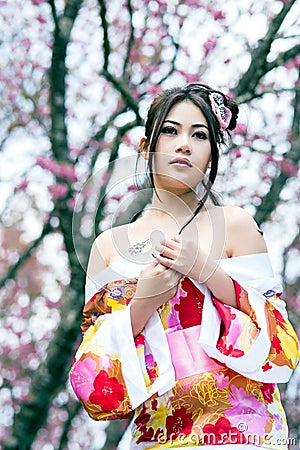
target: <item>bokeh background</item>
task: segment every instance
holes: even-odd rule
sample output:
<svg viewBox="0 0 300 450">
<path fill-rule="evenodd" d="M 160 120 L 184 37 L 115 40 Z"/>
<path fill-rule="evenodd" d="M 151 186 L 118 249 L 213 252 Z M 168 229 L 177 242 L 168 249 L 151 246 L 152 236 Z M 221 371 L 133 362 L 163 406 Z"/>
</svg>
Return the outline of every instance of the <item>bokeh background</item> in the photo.
<svg viewBox="0 0 300 450">
<path fill-rule="evenodd" d="M 291 321 L 300 336 L 300 192 L 299 169 L 300 147 L 299 131 L 300 5 L 294 0 L 186 0 L 8 0 L 0 2 L 0 210 L 0 290 L 0 443 L 4 450 L 95 450 L 116 448 L 128 424 L 124 421 L 97 423 L 88 418 L 69 388 L 68 373 L 75 350 L 81 339 L 79 326 L 84 297 L 85 269 L 92 241 L 104 229 L 130 220 L 148 204 L 150 195 L 137 193 L 133 178 L 134 163 L 146 113 L 152 99 L 161 89 L 194 81 L 202 81 L 226 92 L 237 100 L 241 109 L 238 126 L 232 135 L 232 147 L 222 149 L 221 167 L 216 189 L 227 203 L 242 206 L 252 214 L 264 232 L 276 273 L 282 280 Z M 289 424 L 292 450 L 300 448 L 300 374 L 297 370 L 287 385 L 280 386 Z"/>
</svg>

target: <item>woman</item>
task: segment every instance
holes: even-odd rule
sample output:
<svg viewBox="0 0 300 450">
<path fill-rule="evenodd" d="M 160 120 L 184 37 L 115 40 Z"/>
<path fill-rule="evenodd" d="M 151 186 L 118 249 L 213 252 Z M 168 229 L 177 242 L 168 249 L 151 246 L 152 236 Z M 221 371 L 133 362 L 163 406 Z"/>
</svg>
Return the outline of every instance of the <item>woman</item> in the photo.
<svg viewBox="0 0 300 450">
<path fill-rule="evenodd" d="M 88 269 L 86 291 L 87 296 L 82 327 L 84 340 L 77 352 L 71 373 L 71 382 L 76 394 L 92 418 L 96 420 L 108 420 L 133 416 L 131 448 L 196 448 L 217 449 L 224 445 L 230 448 L 256 448 L 287 449 L 287 424 L 275 382 L 287 382 L 298 361 L 298 340 L 286 316 L 285 304 L 281 297 L 281 288 L 274 277 L 263 236 L 251 216 L 238 207 L 219 205 L 211 189 L 217 173 L 220 145 L 224 144 L 226 133 L 235 128 L 238 111 L 237 105 L 220 92 L 201 84 L 191 84 L 185 87 L 166 90 L 154 100 L 149 110 L 144 135 L 140 143 L 140 154 L 148 162 L 149 176 L 154 191 L 151 207 L 135 222 L 103 232 L 96 240 L 92 248 Z"/>
</svg>

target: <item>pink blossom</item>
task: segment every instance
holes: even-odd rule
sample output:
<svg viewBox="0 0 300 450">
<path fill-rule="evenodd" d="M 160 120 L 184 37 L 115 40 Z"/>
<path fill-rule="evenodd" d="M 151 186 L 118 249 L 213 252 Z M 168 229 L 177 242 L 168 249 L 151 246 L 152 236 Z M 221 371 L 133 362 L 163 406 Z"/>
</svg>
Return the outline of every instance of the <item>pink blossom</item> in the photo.
<svg viewBox="0 0 300 450">
<path fill-rule="evenodd" d="M 284 67 L 288 69 L 299 68 L 300 66 L 300 55 L 297 55 L 296 57 L 287 61 L 284 65 Z"/>
<path fill-rule="evenodd" d="M 47 20 L 40 14 L 38 14 L 37 17 L 38 22 L 42 24 L 48 23 L 47 22 Z"/>
<path fill-rule="evenodd" d="M 38 156 L 35 163 L 44 169 L 48 170 L 53 173 L 56 174 L 58 169 L 58 164 L 53 160 L 47 158 L 43 156 Z"/>
<path fill-rule="evenodd" d="M 77 176 L 75 172 L 75 168 L 73 165 L 66 163 L 60 165 L 55 161 L 47 158 L 43 156 L 38 156 L 36 161 L 37 165 L 38 165 L 44 169 L 48 170 L 55 175 L 68 180 L 72 182 L 77 181 Z"/>
<path fill-rule="evenodd" d="M 31 0 L 32 4 L 35 5 L 39 5 L 43 3 L 47 3 L 48 0 Z"/>
<path fill-rule="evenodd" d="M 198 81 L 199 77 L 199 75 L 197 74 L 193 74 L 185 73 L 184 75 L 187 83 L 190 83 Z"/>
<path fill-rule="evenodd" d="M 25 190 L 28 186 L 29 183 L 28 180 L 24 179 L 25 180 L 22 180 L 19 184 L 15 186 L 15 191 L 20 191 Z"/>
<path fill-rule="evenodd" d="M 290 161 L 286 159 L 283 159 L 280 163 L 280 167 L 282 172 L 285 174 L 289 176 L 295 176 L 297 172 L 297 169 L 294 164 Z"/>
<path fill-rule="evenodd" d="M 70 199 L 67 201 L 67 205 L 70 210 L 74 210 L 75 208 L 75 201 L 72 197 L 72 199 Z"/>
<path fill-rule="evenodd" d="M 159 85 L 153 85 L 149 87 L 148 90 L 147 89 L 149 95 L 156 95 L 160 93 L 161 91 L 161 89 Z"/>
<path fill-rule="evenodd" d="M 235 133 L 241 135 L 245 136 L 247 133 L 247 127 L 246 125 L 242 123 L 238 123 L 235 129 Z"/>
<path fill-rule="evenodd" d="M 82 148 L 80 148 L 72 147 L 71 149 L 70 147 L 70 151 L 72 155 L 77 156 L 83 155 L 87 152 Z M 90 142 L 91 146 L 97 142 L 93 142 L 92 144 L 92 141 Z"/>
<path fill-rule="evenodd" d="M 199 0 L 187 0 L 185 1 L 185 5 L 186 5 L 190 7 L 200 8 L 201 6 L 201 4 Z"/>
<path fill-rule="evenodd" d="M 49 192 L 51 193 L 54 199 L 60 199 L 65 197 L 68 191 L 68 190 L 67 186 L 63 184 L 57 183 L 56 185 L 48 187 Z"/>
<path fill-rule="evenodd" d="M 70 181 L 72 182 L 77 181 L 77 176 L 75 172 L 75 167 L 72 165 L 66 163 L 59 166 L 57 168 L 57 174 L 63 178 L 65 178 Z"/>
<path fill-rule="evenodd" d="M 233 157 L 238 158 L 240 158 L 242 155 L 242 153 L 240 149 L 238 148 L 237 148 L 233 150 L 232 153 Z"/>
<path fill-rule="evenodd" d="M 265 162 L 267 163 L 274 162 L 274 157 L 271 153 L 267 153 L 265 156 Z"/>
<path fill-rule="evenodd" d="M 20 44 L 23 50 L 25 50 L 26 53 L 28 53 L 31 47 L 31 41 L 27 38 L 25 38 L 21 40 Z"/>
<path fill-rule="evenodd" d="M 225 13 L 221 10 L 219 10 L 212 8 L 211 7 L 209 11 L 212 16 L 213 16 L 214 20 L 224 20 L 226 18 Z"/>
<path fill-rule="evenodd" d="M 210 38 L 204 43 L 203 47 L 204 49 L 204 57 L 207 57 L 210 52 L 215 48 L 217 43 L 216 39 Z"/>
<path fill-rule="evenodd" d="M 115 194 L 111 196 L 111 200 L 114 200 L 118 202 L 122 199 L 122 195 L 120 194 Z"/>
<path fill-rule="evenodd" d="M 109 181 L 110 179 L 110 175 L 107 171 L 106 174 L 105 172 L 101 178 L 101 186 L 105 186 Z"/>
<path fill-rule="evenodd" d="M 138 61 L 139 57 L 139 53 L 137 49 L 133 48 L 132 48 L 130 52 L 130 56 L 132 61 Z"/>
<path fill-rule="evenodd" d="M 136 192 L 138 189 L 136 185 L 134 184 L 132 184 L 127 187 L 128 192 Z"/>
</svg>

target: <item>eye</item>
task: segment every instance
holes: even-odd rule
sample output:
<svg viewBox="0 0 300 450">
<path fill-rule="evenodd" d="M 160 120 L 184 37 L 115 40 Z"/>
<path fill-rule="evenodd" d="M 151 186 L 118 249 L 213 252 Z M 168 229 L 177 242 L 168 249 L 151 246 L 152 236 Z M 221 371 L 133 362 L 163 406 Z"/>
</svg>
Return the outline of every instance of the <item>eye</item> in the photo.
<svg viewBox="0 0 300 450">
<path fill-rule="evenodd" d="M 166 126 L 161 129 L 161 133 L 166 134 L 176 135 L 177 133 L 177 131 L 175 127 L 171 126 Z"/>
<path fill-rule="evenodd" d="M 192 135 L 199 139 L 204 140 L 208 139 L 208 135 L 205 132 L 201 131 L 197 131 Z"/>
</svg>

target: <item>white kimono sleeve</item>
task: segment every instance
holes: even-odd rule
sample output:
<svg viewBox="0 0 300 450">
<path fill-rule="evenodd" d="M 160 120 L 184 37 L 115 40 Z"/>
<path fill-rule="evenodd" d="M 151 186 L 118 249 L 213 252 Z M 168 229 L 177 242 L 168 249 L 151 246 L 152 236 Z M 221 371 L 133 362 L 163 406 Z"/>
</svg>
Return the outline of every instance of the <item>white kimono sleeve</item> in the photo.
<svg viewBox="0 0 300 450">
<path fill-rule="evenodd" d="M 251 379 L 264 382 L 287 382 L 297 364 L 299 356 L 298 341 L 296 334 L 288 320 L 285 303 L 281 298 L 282 288 L 274 276 L 268 255 L 264 254 L 251 255 L 222 260 L 221 267 L 233 280 L 235 286 L 238 308 L 234 308 L 223 303 L 214 298 L 209 290 L 202 286 L 205 295 L 199 343 L 208 355 L 235 371 Z"/>
</svg>

